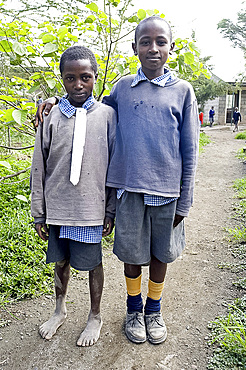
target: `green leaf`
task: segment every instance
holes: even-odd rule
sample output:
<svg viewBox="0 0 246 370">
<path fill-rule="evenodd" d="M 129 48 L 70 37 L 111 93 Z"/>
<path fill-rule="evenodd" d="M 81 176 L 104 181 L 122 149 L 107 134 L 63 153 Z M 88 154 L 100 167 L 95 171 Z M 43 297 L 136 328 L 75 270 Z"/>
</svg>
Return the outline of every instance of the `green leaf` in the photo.
<svg viewBox="0 0 246 370">
<path fill-rule="evenodd" d="M 12 43 L 6 40 L 1 40 L 0 43 L 0 51 L 3 52 L 11 52 Z"/>
<path fill-rule="evenodd" d="M 27 173 L 22 173 L 18 175 L 19 179 L 19 180 L 23 180 L 24 179 L 28 176 Z M 27 200 L 26 199 L 26 201 L 27 201 Z"/>
<path fill-rule="evenodd" d="M 98 12 L 98 6 L 94 3 L 93 2 L 87 5 L 85 6 L 92 11 L 96 12 L 97 14 Z"/>
<path fill-rule="evenodd" d="M 69 39 L 75 41 L 73 42 L 78 42 L 78 37 L 69 33 L 67 35 Z"/>
<path fill-rule="evenodd" d="M 102 80 L 97 80 L 97 82 L 94 88 L 94 90 L 96 94 L 96 96 L 99 96 L 102 90 L 103 84 Z"/>
<path fill-rule="evenodd" d="M 9 162 L 5 161 L 0 161 L 0 166 L 2 166 L 6 168 L 11 169 L 11 166 Z"/>
<path fill-rule="evenodd" d="M 118 26 L 119 24 L 120 23 L 116 20 L 112 19 L 112 21 L 111 21 L 113 25 Z"/>
<path fill-rule="evenodd" d="M 51 42 L 55 39 L 54 35 L 50 34 L 52 33 L 46 33 L 48 34 L 44 34 L 42 38 L 43 43 L 45 44 Z"/>
<path fill-rule="evenodd" d="M 145 18 L 146 18 L 146 11 L 143 9 L 139 9 L 137 13 L 138 18 L 141 20 Z"/>
<path fill-rule="evenodd" d="M 172 61 L 168 63 L 168 65 L 171 69 L 175 69 L 177 66 L 177 62 L 176 61 Z"/>
<path fill-rule="evenodd" d="M 65 26 L 61 26 L 57 32 L 58 35 L 60 35 L 60 34 L 68 31 L 67 27 Z"/>
<path fill-rule="evenodd" d="M 113 6 L 117 7 L 120 3 L 120 0 L 109 0 L 112 2 Z"/>
<path fill-rule="evenodd" d="M 20 56 L 21 55 L 11 55 L 10 58 L 10 64 L 13 65 L 20 65 L 22 60 Z"/>
<path fill-rule="evenodd" d="M 211 73 L 207 70 L 205 69 L 201 69 L 203 70 L 201 71 L 206 78 L 209 79 L 211 78 Z"/>
<path fill-rule="evenodd" d="M 32 46 L 28 45 L 27 48 L 28 53 L 30 53 L 34 55 L 36 54 L 36 52 L 34 48 Z"/>
<path fill-rule="evenodd" d="M 95 16 L 91 15 L 87 17 L 85 21 L 85 23 L 93 23 L 95 20 L 96 19 Z"/>
<path fill-rule="evenodd" d="M 25 123 L 27 116 L 27 110 L 17 110 L 17 109 L 13 111 L 12 116 L 13 118 L 17 123 L 23 125 L 21 124 Z"/>
<path fill-rule="evenodd" d="M 21 195 L 16 195 L 16 198 L 25 202 L 28 202 L 28 200 L 25 196 Z"/>
<path fill-rule="evenodd" d="M 121 75 L 125 74 L 124 73 L 124 67 L 122 65 L 118 65 L 117 67 L 119 72 L 120 72 Z"/>
<path fill-rule="evenodd" d="M 191 65 L 189 64 L 193 64 L 194 60 L 194 56 L 191 52 L 188 52 L 184 53 L 184 59 L 185 63 Z"/>
<path fill-rule="evenodd" d="M 5 122 L 9 122 L 13 121 L 13 119 L 12 114 L 15 109 L 13 108 L 9 109 L 6 110 L 4 115 L 3 118 Z"/>
<path fill-rule="evenodd" d="M 19 55 L 21 56 L 25 55 L 27 51 L 25 46 L 18 42 L 14 42 L 12 47 L 14 52 Z"/>
<path fill-rule="evenodd" d="M 61 26 L 63 27 L 60 27 L 57 33 L 59 39 L 63 40 L 66 35 L 67 35 L 68 31 L 67 27 L 65 26 Z"/>
<path fill-rule="evenodd" d="M 46 81 L 50 89 L 53 89 L 55 87 L 56 83 L 55 79 L 51 78 L 47 79 L 46 80 Z"/>
<path fill-rule="evenodd" d="M 44 49 L 43 56 L 50 54 L 57 51 L 58 50 L 58 46 L 56 44 L 50 43 L 48 43 L 44 45 Z"/>
<path fill-rule="evenodd" d="M 0 95 L 0 100 L 9 101 L 9 102 L 13 102 L 17 100 L 18 99 L 11 96 L 5 95 Z"/>
<path fill-rule="evenodd" d="M 131 23 L 138 23 L 139 19 L 135 14 L 134 16 L 133 16 L 129 18 L 128 17 L 128 22 Z"/>
<path fill-rule="evenodd" d="M 197 46 L 196 43 L 192 42 L 190 42 L 189 45 L 190 50 L 195 52 L 198 57 L 200 54 L 200 50 Z"/>
<path fill-rule="evenodd" d="M 156 14 L 155 13 L 153 10 L 146 10 L 146 14 L 147 12 L 148 16 L 152 16 Z"/>
<path fill-rule="evenodd" d="M 32 80 L 34 80 L 38 79 L 42 77 L 42 74 L 39 72 L 35 72 L 31 77 Z"/>
</svg>

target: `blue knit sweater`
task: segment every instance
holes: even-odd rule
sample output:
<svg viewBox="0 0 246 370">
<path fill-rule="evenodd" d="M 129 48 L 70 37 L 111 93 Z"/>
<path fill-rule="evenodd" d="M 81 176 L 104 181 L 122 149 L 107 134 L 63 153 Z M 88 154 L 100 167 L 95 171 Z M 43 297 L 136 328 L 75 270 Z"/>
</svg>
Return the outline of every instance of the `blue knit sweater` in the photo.
<svg viewBox="0 0 246 370">
<path fill-rule="evenodd" d="M 124 189 L 128 191 L 159 195 L 166 197 L 179 197 L 176 213 L 183 216 L 187 216 L 193 201 L 193 196 L 195 173 L 197 163 L 199 143 L 199 120 L 196 100 L 193 89 L 189 83 L 178 78 L 162 87 L 153 84 L 149 81 L 143 81 L 134 87 L 130 87 L 135 76 L 128 76 L 121 79 L 112 90 L 110 96 L 104 98 L 103 102 L 115 108 L 118 113 L 118 122 L 116 132 L 116 141 L 115 150 L 108 169 L 107 186 Z"/>
</svg>

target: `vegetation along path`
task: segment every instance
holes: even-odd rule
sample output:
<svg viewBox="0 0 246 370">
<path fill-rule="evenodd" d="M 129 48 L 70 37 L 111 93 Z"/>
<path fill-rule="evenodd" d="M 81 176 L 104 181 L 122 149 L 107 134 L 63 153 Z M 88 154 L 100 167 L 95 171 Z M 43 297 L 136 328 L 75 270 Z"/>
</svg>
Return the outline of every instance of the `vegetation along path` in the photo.
<svg viewBox="0 0 246 370">
<path fill-rule="evenodd" d="M 194 205 L 186 222 L 186 230 L 187 246 L 182 256 L 169 267 L 166 281 L 162 306 L 168 332 L 167 342 L 156 347 L 147 342 L 141 345 L 136 345 L 128 341 L 124 334 L 122 325 L 125 314 L 126 295 L 123 274 L 123 266 L 112 253 L 111 249 L 104 249 L 105 283 L 102 306 L 103 326 L 100 339 L 95 346 L 88 348 L 76 348 L 76 340 L 86 323 L 89 294 L 87 272 L 71 278 L 68 297 L 68 318 L 51 341 L 45 341 L 38 335 L 38 326 L 49 317 L 53 310 L 54 296 L 42 296 L 36 299 L 20 302 L 9 308 L 14 317 L 6 312 L 2 313 L 9 322 L 5 327 L 0 328 L 0 369 L 23 369 L 27 370 L 62 369 L 76 370 L 85 369 L 130 369 L 134 370 L 147 369 L 162 369 L 177 370 L 206 369 L 211 349 L 208 343 L 209 331 L 206 325 L 218 316 L 226 313 L 226 303 L 232 302 L 234 298 L 240 294 L 232 284 L 235 277 L 230 271 L 218 269 L 218 263 L 231 261 L 230 243 L 224 228 L 232 225 L 233 201 L 234 203 L 232 184 L 235 179 L 244 176 L 244 165 L 235 156 L 236 151 L 244 145 L 244 141 L 234 139 L 234 135 L 230 128 L 205 128 L 211 140 L 200 157 L 196 180 Z M 147 267 L 143 274 L 143 296 L 146 297 L 147 283 Z"/>
</svg>

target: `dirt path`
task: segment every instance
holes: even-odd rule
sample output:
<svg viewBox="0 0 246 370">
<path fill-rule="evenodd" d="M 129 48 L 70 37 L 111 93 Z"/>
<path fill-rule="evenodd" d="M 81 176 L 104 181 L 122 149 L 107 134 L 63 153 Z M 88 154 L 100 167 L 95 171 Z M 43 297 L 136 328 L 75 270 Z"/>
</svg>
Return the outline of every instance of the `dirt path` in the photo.
<svg viewBox="0 0 246 370">
<path fill-rule="evenodd" d="M 243 177 L 243 166 L 235 157 L 235 152 L 245 144 L 241 141 L 235 140 L 230 128 L 224 129 L 208 128 L 206 131 L 212 140 L 200 157 L 197 175 L 194 205 L 186 222 L 187 246 L 182 257 L 169 266 L 165 287 L 165 291 L 162 303 L 163 311 L 168 330 L 167 342 L 156 347 L 147 342 L 141 345 L 134 345 L 125 338 L 122 327 L 125 311 L 126 296 L 123 275 L 123 265 L 112 254 L 111 249 L 104 252 L 105 278 L 105 286 L 102 307 L 102 313 L 104 321 L 100 341 L 92 348 L 77 348 L 75 342 L 86 322 L 89 302 L 87 273 L 80 274 L 81 279 L 73 278 L 70 284 L 68 300 L 68 319 L 51 341 L 42 340 L 37 332 L 38 326 L 53 312 L 54 298 L 47 296 L 17 304 L 10 309 L 19 320 L 13 318 L 5 313 L 2 314 L 10 321 L 9 326 L 0 329 L 0 369 L 26 370 L 67 369 L 74 370 L 93 369 L 116 369 L 123 370 L 158 369 L 175 370 L 206 369 L 209 350 L 206 339 L 209 333 L 206 324 L 218 315 L 225 313 L 224 302 L 231 302 L 237 294 L 236 288 L 232 288 L 233 275 L 229 271 L 217 269 L 218 263 L 227 262 L 232 259 L 223 228 L 231 223 L 230 216 L 232 212 L 233 192 L 231 186 L 236 177 Z M 146 296 L 148 275 L 145 267 L 143 277 L 143 296 Z"/>
</svg>

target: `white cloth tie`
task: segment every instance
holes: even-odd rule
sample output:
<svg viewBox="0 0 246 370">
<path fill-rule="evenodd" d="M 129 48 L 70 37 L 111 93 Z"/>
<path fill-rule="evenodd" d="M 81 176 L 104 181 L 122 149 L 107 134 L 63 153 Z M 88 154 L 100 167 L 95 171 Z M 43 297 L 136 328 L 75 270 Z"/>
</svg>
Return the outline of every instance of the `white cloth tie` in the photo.
<svg viewBox="0 0 246 370">
<path fill-rule="evenodd" d="M 84 149 L 86 133 L 86 125 L 87 117 L 86 119 L 87 110 L 83 108 L 77 108 L 76 111 L 76 116 L 75 120 L 73 138 L 72 155 L 71 164 L 70 177 L 70 181 L 74 186 L 78 184 L 80 177 L 81 168 Z"/>
</svg>

